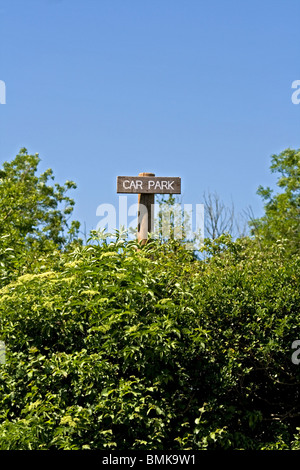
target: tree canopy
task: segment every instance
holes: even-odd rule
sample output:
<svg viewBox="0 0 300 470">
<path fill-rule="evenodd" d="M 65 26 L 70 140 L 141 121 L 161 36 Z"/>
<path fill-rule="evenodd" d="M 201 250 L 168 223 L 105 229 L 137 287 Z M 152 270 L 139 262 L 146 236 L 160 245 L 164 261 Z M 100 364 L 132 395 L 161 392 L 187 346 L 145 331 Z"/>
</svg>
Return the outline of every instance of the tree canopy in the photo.
<svg viewBox="0 0 300 470">
<path fill-rule="evenodd" d="M 300 149 L 296 150 L 286 149 L 278 155 L 273 155 L 270 168 L 273 173 L 279 173 L 277 184 L 280 190 L 276 195 L 269 187 L 265 188 L 260 186 L 257 193 L 262 197 L 265 203 L 265 213 L 263 217 L 252 222 L 253 233 L 257 236 L 261 236 L 266 241 L 273 243 L 279 238 L 284 238 L 292 253 L 299 252 L 300 248 Z"/>
<path fill-rule="evenodd" d="M 78 234 L 79 222 L 73 221 L 68 225 L 68 220 L 73 210 L 74 200 L 65 194 L 70 190 L 76 188 L 75 182 L 67 181 L 63 186 L 57 183 L 49 184 L 54 178 L 53 172 L 50 168 L 38 176 L 39 154 L 29 155 L 24 147 L 12 162 L 5 162 L 0 170 L 0 281 L 5 282 L 9 281 L 14 274 L 20 274 L 34 264 L 39 256 L 49 254 L 56 248 L 61 249 Z"/>
</svg>

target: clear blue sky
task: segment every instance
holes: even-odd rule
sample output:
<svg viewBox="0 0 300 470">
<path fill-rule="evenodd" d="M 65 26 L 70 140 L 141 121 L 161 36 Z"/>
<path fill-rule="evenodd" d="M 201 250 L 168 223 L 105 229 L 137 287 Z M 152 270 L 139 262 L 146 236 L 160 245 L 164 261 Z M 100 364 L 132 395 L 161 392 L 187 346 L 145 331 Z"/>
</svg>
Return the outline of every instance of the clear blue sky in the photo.
<svg viewBox="0 0 300 470">
<path fill-rule="evenodd" d="M 53 168 L 57 181 L 74 180 L 79 188 L 71 194 L 76 200 L 75 217 L 86 224 L 88 230 L 97 226 L 96 208 L 100 203 L 117 203 L 116 175 L 135 175 L 143 171 L 153 172 L 158 176 L 182 176 L 182 202 L 191 204 L 202 203 L 203 191 L 216 191 L 226 203 L 233 201 L 238 211 L 251 205 L 256 215 L 261 215 L 262 203 L 256 192 L 258 185 L 274 185 L 276 177 L 269 172 L 270 156 L 287 148 L 300 148 L 300 106 L 292 103 L 292 82 L 300 79 L 300 0 L 210 0 L 0 0 L 0 79 L 6 82 L 6 105 L 0 105 L 0 164 L 13 158 L 21 147 L 26 147 L 30 153 L 39 153 L 42 160 L 40 169 Z M 131 196 L 130 202 L 136 202 L 137 196 Z"/>
</svg>

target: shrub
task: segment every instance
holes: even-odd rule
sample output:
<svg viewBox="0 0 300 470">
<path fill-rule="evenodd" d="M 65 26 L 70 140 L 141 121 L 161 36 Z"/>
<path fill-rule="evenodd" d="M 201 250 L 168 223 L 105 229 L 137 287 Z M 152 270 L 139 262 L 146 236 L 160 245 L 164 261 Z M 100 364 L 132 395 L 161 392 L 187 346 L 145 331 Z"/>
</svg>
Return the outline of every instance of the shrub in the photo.
<svg viewBox="0 0 300 470">
<path fill-rule="evenodd" d="M 290 259 L 286 254 L 284 241 L 261 249 L 255 240 L 243 239 L 233 242 L 225 237 L 205 246 L 213 255 L 205 260 L 199 260 L 175 242 L 166 243 L 152 242 L 138 251 L 135 243 L 125 241 L 89 243 L 63 255 L 53 269 L 23 276 L 1 289 L 0 312 L 1 339 L 6 343 L 7 364 L 0 365 L 0 449 L 279 449 L 299 448 L 299 388 L 300 370 L 291 360 L 291 343 L 299 337 L 299 290 L 300 256 Z"/>
</svg>

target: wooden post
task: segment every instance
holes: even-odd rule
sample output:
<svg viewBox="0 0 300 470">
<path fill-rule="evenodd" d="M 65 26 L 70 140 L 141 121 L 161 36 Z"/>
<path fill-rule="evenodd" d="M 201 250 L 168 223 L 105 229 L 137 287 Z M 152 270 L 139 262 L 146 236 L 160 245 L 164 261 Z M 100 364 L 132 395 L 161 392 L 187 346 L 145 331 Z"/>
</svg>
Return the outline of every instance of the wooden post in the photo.
<svg viewBox="0 0 300 470">
<path fill-rule="evenodd" d="M 138 230 L 137 237 L 139 242 L 143 245 L 147 244 L 148 234 L 154 230 L 154 200 L 155 194 L 151 193 L 138 193 Z M 141 172 L 143 173 L 139 173 L 139 176 L 150 177 L 155 177 L 154 173 Z"/>
<path fill-rule="evenodd" d="M 154 173 L 142 172 L 137 176 L 117 176 L 117 193 L 125 193 L 138 194 L 138 227 L 137 236 L 138 240 L 143 245 L 147 243 L 148 233 L 154 232 L 154 200 L 155 194 L 181 194 L 181 178 L 177 177 L 155 177 Z"/>
</svg>

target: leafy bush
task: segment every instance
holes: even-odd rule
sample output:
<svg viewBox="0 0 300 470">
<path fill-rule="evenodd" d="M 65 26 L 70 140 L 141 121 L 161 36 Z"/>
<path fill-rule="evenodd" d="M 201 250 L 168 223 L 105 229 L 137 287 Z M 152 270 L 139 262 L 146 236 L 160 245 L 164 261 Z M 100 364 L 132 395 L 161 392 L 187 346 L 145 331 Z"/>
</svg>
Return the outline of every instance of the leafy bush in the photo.
<svg viewBox="0 0 300 470">
<path fill-rule="evenodd" d="M 0 366 L 0 449 L 286 449 L 299 449 L 299 395 L 300 369 L 291 360 L 293 341 L 299 338 L 299 290 L 300 256 L 291 259 L 286 255 L 284 242 L 260 248 L 255 240 L 243 239 L 233 242 L 228 238 L 222 237 L 206 245 L 212 256 L 200 261 L 174 241 L 163 244 L 152 242 L 139 250 L 134 242 L 92 240 L 85 246 L 78 246 L 73 252 L 62 254 L 56 262 L 34 274 L 26 274 L 1 289 L 0 314 L 1 340 L 6 342 L 7 363 Z"/>
</svg>

